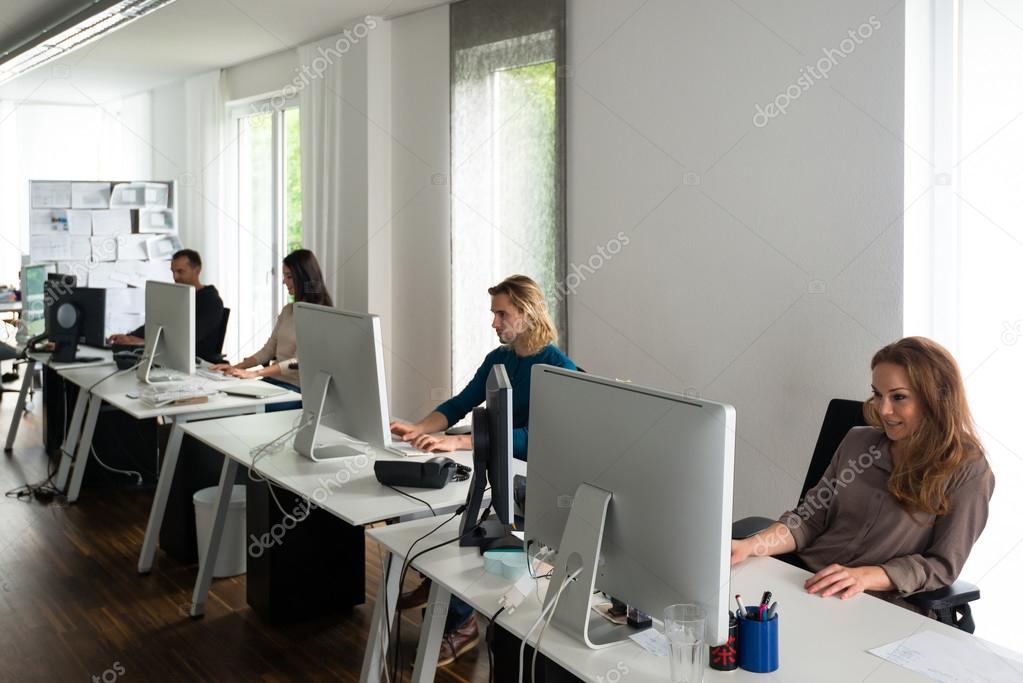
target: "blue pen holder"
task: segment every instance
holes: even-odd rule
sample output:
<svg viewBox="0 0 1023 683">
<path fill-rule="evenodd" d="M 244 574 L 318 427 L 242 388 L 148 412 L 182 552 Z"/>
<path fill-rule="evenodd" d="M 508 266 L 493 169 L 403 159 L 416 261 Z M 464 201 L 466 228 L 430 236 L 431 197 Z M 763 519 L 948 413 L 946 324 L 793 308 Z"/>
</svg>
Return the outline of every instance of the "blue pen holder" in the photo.
<svg viewBox="0 0 1023 683">
<path fill-rule="evenodd" d="M 777 613 L 770 621 L 760 621 L 752 618 L 758 608 L 752 607 L 747 607 L 748 618 L 738 619 L 738 647 L 739 655 L 738 659 L 739 667 L 750 672 L 761 673 L 773 672 L 779 668 L 779 617 Z"/>
</svg>

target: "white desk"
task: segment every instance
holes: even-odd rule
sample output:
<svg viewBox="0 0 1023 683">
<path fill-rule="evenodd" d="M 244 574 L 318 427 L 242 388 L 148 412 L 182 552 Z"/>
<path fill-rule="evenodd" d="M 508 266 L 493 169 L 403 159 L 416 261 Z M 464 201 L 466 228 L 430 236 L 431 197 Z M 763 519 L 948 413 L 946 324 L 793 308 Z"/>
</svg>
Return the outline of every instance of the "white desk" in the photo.
<svg viewBox="0 0 1023 683">
<path fill-rule="evenodd" d="M 780 669 L 766 676 L 741 670 L 722 672 L 706 669 L 706 681 L 779 681 L 783 682 L 836 681 L 887 683 L 929 680 L 870 654 L 867 650 L 929 629 L 954 638 L 974 641 L 1018 663 L 1020 656 L 918 614 L 864 594 L 847 601 L 810 595 L 802 587 L 809 573 L 772 558 L 755 558 L 732 570 L 730 594 L 757 596 L 769 589 L 779 604 L 780 632 Z M 498 611 L 498 599 L 509 586 L 509 581 L 484 571 L 477 549 L 451 544 L 422 555 L 411 565 L 434 581 L 424 618 L 412 681 L 419 683 L 432 680 L 450 595 L 456 595 L 490 618 Z M 622 680 L 650 682 L 669 680 L 667 658 L 656 657 L 630 642 L 592 651 L 551 624 L 539 648 L 544 655 L 582 680 L 609 680 L 609 672 L 627 666 L 630 674 L 621 676 Z M 418 520 L 368 531 L 370 536 L 390 552 L 389 569 L 402 564 L 411 543 L 435 526 L 434 520 Z M 512 614 L 502 613 L 496 622 L 521 639 L 541 612 L 535 595 L 530 595 Z M 380 680 L 379 674 L 367 676 L 371 662 L 379 662 L 389 624 L 383 623 L 383 609 L 376 609 L 363 665 L 363 682 Z M 431 545 L 453 538 L 458 532 L 453 522 L 430 537 Z M 387 585 L 388 599 L 396 590 Z M 534 631 L 529 644 L 537 639 Z"/>
<path fill-rule="evenodd" d="M 51 362 L 51 354 L 47 352 L 31 352 L 27 354 L 27 361 L 15 409 L 12 418 L 4 448 L 5 452 L 11 452 L 22 417 L 25 410 L 26 399 L 30 389 L 36 365 L 41 364 L 57 371 L 87 367 L 102 367 L 111 368 L 114 364 L 112 353 L 109 349 L 99 349 L 83 345 L 79 347 L 79 355 L 85 357 L 98 357 L 102 360 L 89 363 L 74 362 L 66 363 L 57 363 Z"/>
<path fill-rule="evenodd" d="M 345 458 L 332 461 L 314 462 L 300 455 L 289 446 L 276 453 L 261 456 L 256 466 L 259 475 L 289 491 L 313 501 L 317 506 L 353 525 L 363 525 L 387 519 L 430 513 L 426 506 L 377 483 L 373 469 L 375 459 L 401 459 L 381 451 L 374 451 L 373 456 L 365 459 Z M 269 442 L 293 428 L 302 411 L 286 411 L 266 415 L 237 417 L 186 425 L 182 431 L 225 455 L 213 527 L 207 551 L 196 582 L 190 614 L 195 618 L 203 614 L 237 465 L 251 466 L 252 449 Z M 409 493 L 429 503 L 437 514 L 426 521 L 436 524 L 445 512 L 451 512 L 466 500 L 470 481 L 450 483 L 442 489 L 409 489 Z M 462 451 L 444 454 L 462 464 L 472 466 L 471 452 Z M 388 593 L 392 611 L 397 589 L 395 572 L 394 585 Z M 516 462 L 516 473 L 525 473 L 524 463 Z M 449 523 L 457 528 L 458 519 Z"/>
</svg>

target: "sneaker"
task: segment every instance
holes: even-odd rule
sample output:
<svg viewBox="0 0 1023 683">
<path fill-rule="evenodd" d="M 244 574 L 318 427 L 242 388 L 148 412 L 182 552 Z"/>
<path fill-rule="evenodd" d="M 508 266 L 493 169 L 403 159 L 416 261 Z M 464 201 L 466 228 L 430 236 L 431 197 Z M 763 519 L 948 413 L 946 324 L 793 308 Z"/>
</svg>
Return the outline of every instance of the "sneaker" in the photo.
<svg viewBox="0 0 1023 683">
<path fill-rule="evenodd" d="M 445 633 L 441 643 L 438 659 L 437 666 L 442 667 L 452 664 L 459 656 L 475 648 L 479 641 L 479 634 L 476 614 L 474 612 L 462 627 Z"/>
</svg>

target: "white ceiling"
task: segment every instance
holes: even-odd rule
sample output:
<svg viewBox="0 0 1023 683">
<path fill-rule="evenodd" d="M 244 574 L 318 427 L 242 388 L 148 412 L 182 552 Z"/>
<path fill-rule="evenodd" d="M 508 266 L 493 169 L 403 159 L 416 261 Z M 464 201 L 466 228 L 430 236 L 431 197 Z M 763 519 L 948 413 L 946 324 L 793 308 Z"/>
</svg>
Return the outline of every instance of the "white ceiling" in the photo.
<svg viewBox="0 0 1023 683">
<path fill-rule="evenodd" d="M 0 86 L 0 98 L 19 101 L 85 104 L 103 103 L 220 67 L 231 66 L 332 35 L 366 15 L 392 16 L 438 4 L 437 0 L 178 0 L 95 42 Z M 0 0 L 0 48 L 14 37 L 40 28 L 39 21 L 81 5 L 81 1 L 53 0 L 11 3 Z"/>
</svg>

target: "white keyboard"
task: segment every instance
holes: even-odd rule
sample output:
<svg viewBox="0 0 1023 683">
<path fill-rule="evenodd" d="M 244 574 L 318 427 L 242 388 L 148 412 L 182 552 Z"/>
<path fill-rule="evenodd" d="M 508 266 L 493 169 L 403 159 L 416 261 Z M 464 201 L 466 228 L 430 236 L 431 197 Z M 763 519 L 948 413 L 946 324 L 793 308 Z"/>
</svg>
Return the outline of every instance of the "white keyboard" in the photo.
<svg viewBox="0 0 1023 683">
<path fill-rule="evenodd" d="M 415 448 L 406 442 L 398 441 L 392 441 L 390 445 L 383 449 L 391 454 L 401 457 L 432 456 L 437 454 Z"/>
<path fill-rule="evenodd" d="M 239 378 L 227 375 L 218 371 L 213 371 L 203 368 L 198 368 L 194 371 L 196 375 L 205 379 L 216 381 L 237 381 Z"/>
</svg>

